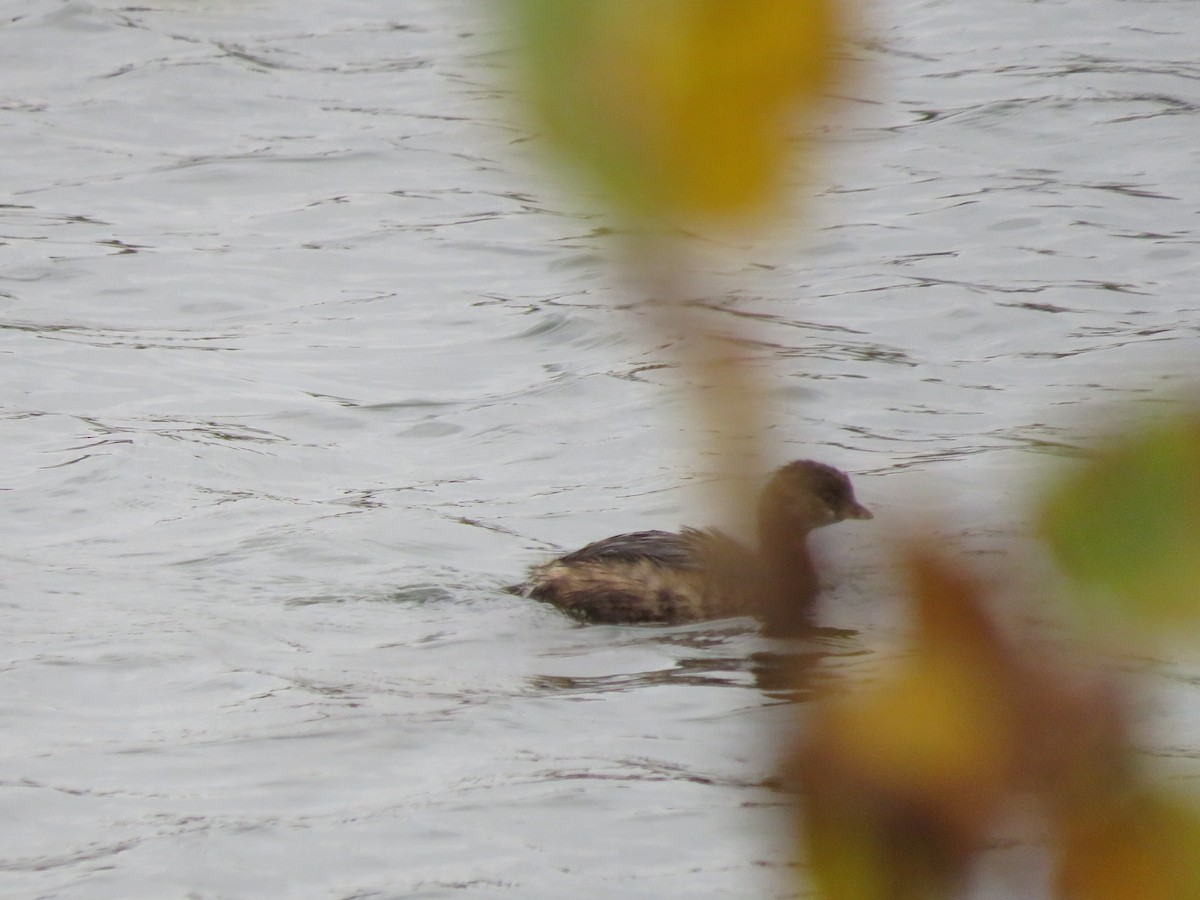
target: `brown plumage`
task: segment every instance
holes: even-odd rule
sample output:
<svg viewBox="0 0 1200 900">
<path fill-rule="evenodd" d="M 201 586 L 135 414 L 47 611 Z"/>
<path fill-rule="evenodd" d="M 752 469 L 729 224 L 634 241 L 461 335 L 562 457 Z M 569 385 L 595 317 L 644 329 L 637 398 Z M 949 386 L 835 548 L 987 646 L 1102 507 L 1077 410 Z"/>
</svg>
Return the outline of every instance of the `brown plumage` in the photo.
<svg viewBox="0 0 1200 900">
<path fill-rule="evenodd" d="M 768 634 L 793 635 L 808 625 L 818 584 L 806 544 L 810 531 L 846 519 L 871 519 L 872 514 L 856 500 L 849 478 L 840 470 L 812 460 L 799 460 L 780 468 L 762 491 L 758 511 L 758 550 L 753 551 L 717 530 L 647 531 L 613 536 L 533 568 L 518 592 L 551 604 L 584 621 L 615 624 L 658 623 L 673 624 L 748 615 L 763 619 Z"/>
</svg>

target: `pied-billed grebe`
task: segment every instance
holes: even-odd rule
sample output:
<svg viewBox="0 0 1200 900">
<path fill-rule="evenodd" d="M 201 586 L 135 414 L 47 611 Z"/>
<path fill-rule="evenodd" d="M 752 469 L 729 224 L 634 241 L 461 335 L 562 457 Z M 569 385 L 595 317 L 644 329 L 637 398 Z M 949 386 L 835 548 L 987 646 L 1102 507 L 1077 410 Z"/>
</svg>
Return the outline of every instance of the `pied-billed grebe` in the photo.
<svg viewBox="0 0 1200 900">
<path fill-rule="evenodd" d="M 533 568 L 518 592 L 553 605 L 582 620 L 597 623 L 679 623 L 746 615 L 762 618 L 768 634 L 783 635 L 799 633 L 808 624 L 818 585 L 806 541 L 810 531 L 847 519 L 871 519 L 873 514 L 856 500 L 848 475 L 835 468 L 812 460 L 798 460 L 780 468 L 764 488 L 758 506 L 758 552 L 754 552 L 715 529 L 701 530 L 686 528 L 680 532 L 648 531 L 613 536 Z"/>
</svg>

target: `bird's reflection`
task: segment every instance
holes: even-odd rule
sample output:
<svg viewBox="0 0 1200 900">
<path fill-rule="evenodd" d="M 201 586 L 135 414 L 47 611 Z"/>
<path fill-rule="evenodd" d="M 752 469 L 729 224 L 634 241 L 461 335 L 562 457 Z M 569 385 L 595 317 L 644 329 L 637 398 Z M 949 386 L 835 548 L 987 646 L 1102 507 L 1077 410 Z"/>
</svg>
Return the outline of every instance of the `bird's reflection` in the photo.
<svg viewBox="0 0 1200 900">
<path fill-rule="evenodd" d="M 745 637 L 742 629 L 698 632 L 665 632 L 656 636 L 656 642 L 677 646 L 684 650 L 669 668 L 584 676 L 560 675 L 535 675 L 528 680 L 533 692 L 549 694 L 595 694 L 665 685 L 681 685 L 755 688 L 773 701 L 795 703 L 804 702 L 819 694 L 825 681 L 821 664 L 827 659 L 865 655 L 868 651 L 857 642 L 858 632 L 850 629 L 814 627 L 800 639 L 774 642 L 772 648 L 737 654 L 712 652 L 733 643 L 732 636 Z M 700 651 L 690 655 L 687 650 Z"/>
</svg>

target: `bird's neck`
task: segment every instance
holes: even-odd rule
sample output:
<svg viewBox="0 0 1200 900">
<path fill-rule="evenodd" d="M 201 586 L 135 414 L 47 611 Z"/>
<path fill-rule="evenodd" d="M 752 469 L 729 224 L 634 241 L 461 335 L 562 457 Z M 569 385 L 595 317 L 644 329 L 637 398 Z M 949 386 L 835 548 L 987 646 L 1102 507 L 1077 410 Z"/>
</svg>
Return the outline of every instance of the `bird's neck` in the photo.
<svg viewBox="0 0 1200 900">
<path fill-rule="evenodd" d="M 808 530 L 798 526 L 793 522 L 783 522 L 771 516 L 764 516 L 759 526 L 759 545 L 766 583 L 767 603 L 764 612 L 764 630 L 767 635 L 777 637 L 792 637 L 800 635 L 811 627 L 813 606 L 818 588 L 817 578 L 807 544 Z"/>
</svg>

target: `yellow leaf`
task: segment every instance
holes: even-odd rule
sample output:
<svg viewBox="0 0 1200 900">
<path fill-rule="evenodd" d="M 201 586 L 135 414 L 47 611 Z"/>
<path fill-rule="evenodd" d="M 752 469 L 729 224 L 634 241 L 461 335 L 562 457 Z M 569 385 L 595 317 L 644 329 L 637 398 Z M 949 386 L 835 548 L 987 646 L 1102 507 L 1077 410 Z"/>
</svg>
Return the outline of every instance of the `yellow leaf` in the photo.
<svg viewBox="0 0 1200 900">
<path fill-rule="evenodd" d="M 1195 809 L 1180 798 L 1134 786 L 1128 795 L 1093 799 L 1067 811 L 1062 826 L 1057 892 L 1061 900 L 1200 900 L 1200 817 Z"/>
<path fill-rule="evenodd" d="M 979 850 L 1004 798 L 1027 778 L 1026 740 L 1032 690 L 1038 687 L 1020 653 L 1005 638 L 987 609 L 984 589 L 967 572 L 923 543 L 913 542 L 904 560 L 912 584 L 917 630 L 913 656 L 879 683 L 817 707 L 807 741 L 796 757 L 802 792 L 801 822 L 814 882 L 827 900 L 929 900 L 958 896 L 975 852 Z"/>
<path fill-rule="evenodd" d="M 814 724 L 814 734 L 802 758 L 802 823 L 813 877 L 823 896 L 832 900 L 893 900 L 897 898 L 950 896 L 958 886 L 1011 777 L 1014 728 L 1003 699 L 970 670 L 949 658 L 918 660 L 876 688 L 822 713 Z"/>
<path fill-rule="evenodd" d="M 835 77 L 836 0 L 532 0 L 515 0 L 516 17 L 534 105 L 551 138 L 570 162 L 605 190 L 609 200 L 628 216 L 676 226 L 742 217 L 761 210 L 776 193 L 790 156 L 789 132 L 798 114 L 812 112 Z"/>
</svg>

